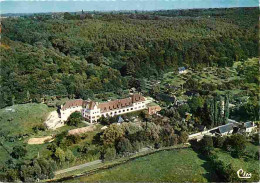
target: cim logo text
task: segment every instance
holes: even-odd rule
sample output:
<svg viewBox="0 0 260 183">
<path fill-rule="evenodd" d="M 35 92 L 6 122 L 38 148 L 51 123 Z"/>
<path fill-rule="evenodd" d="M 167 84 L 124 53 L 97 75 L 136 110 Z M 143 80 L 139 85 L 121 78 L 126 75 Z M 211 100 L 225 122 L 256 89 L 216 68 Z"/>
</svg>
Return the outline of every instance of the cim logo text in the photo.
<svg viewBox="0 0 260 183">
<path fill-rule="evenodd" d="M 250 173 L 245 172 L 242 168 L 237 171 L 238 178 L 248 179 L 251 178 L 252 174 Z"/>
</svg>

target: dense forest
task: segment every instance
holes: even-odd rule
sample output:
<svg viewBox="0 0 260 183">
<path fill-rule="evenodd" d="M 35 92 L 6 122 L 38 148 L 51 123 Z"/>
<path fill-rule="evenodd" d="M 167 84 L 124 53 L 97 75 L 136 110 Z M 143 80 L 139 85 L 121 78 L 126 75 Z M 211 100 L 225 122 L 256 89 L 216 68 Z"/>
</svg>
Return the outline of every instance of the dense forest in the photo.
<svg viewBox="0 0 260 183">
<path fill-rule="evenodd" d="M 174 10 L 150 12 L 132 12 L 124 13 L 120 12 L 102 13 L 66 13 L 60 18 L 49 15 L 38 15 L 16 18 L 7 18 L 2 20 L 2 34 L 0 50 L 1 59 L 0 96 L 0 108 L 17 103 L 38 102 L 46 96 L 71 97 L 88 99 L 92 97 L 94 93 L 111 91 L 118 92 L 130 87 L 134 78 L 149 78 L 150 76 L 159 77 L 165 72 L 176 70 L 181 66 L 193 68 L 209 66 L 216 66 L 221 67 L 232 66 L 234 61 L 242 61 L 258 55 L 258 16 L 259 10 L 255 8 L 233 8 L 229 9 L 183 10 Z"/>
</svg>

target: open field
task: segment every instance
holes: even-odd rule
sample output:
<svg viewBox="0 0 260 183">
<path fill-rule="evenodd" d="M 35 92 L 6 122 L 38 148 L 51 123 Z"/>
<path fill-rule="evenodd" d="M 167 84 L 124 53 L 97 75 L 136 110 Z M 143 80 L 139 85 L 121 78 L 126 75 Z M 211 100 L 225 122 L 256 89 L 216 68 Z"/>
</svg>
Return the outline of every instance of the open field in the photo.
<svg viewBox="0 0 260 183">
<path fill-rule="evenodd" d="M 202 182 L 212 181 L 216 181 L 213 169 L 211 167 L 206 161 L 199 158 L 197 153 L 190 149 L 183 149 L 181 150 L 163 151 L 148 156 L 142 157 L 127 163 L 108 170 L 102 171 L 94 175 L 77 178 L 73 182 L 101 181 L 119 181 L 123 182 L 132 181 L 153 181 L 157 182 L 162 181 L 181 182 L 185 181 Z"/>
<path fill-rule="evenodd" d="M 203 156 L 198 154 L 191 149 L 183 149 L 179 150 L 174 150 L 157 152 L 157 153 L 138 158 L 121 165 L 115 166 L 115 167 L 100 171 L 92 175 L 87 175 L 80 177 L 66 180 L 69 182 L 94 182 L 98 181 L 103 182 L 103 181 L 120 182 L 140 182 L 144 181 L 157 182 L 210 182 L 219 181 L 214 168 Z M 227 164 L 231 163 L 234 168 L 238 170 L 241 168 L 248 173 L 252 173 L 252 178 L 248 181 L 257 181 L 259 176 L 259 165 L 257 160 L 251 159 L 238 158 L 234 158 L 228 153 L 220 149 L 215 149 L 217 153 L 218 159 L 221 160 Z M 247 150 L 251 151 L 256 152 L 258 151 L 258 147 L 248 142 L 247 146 Z"/>
<path fill-rule="evenodd" d="M 7 161 L 10 157 L 10 153 L 15 145 L 23 145 L 27 144 L 27 140 L 29 137 L 35 135 L 32 128 L 36 125 L 43 124 L 43 122 L 48 115 L 49 112 L 53 110 L 52 108 L 48 108 L 47 105 L 41 104 L 30 103 L 28 104 L 22 104 L 0 109 L 0 138 L 3 142 L 3 146 L 0 146 L 0 165 Z M 27 148 L 28 153 L 27 154 L 26 159 L 32 158 L 38 154 L 38 152 L 42 152 L 43 148 L 47 145 L 28 145 Z"/>
<path fill-rule="evenodd" d="M 12 136 L 16 135 L 32 133 L 33 132 L 32 128 L 36 125 L 43 124 L 44 121 L 48 115 L 49 112 L 53 110 L 52 108 L 48 108 L 48 106 L 44 104 L 41 104 L 29 103 L 27 104 L 22 104 L 11 106 L 6 108 L 0 109 L 0 128 L 1 126 L 0 132 L 9 134 L 8 135 L 8 136 Z"/>
</svg>

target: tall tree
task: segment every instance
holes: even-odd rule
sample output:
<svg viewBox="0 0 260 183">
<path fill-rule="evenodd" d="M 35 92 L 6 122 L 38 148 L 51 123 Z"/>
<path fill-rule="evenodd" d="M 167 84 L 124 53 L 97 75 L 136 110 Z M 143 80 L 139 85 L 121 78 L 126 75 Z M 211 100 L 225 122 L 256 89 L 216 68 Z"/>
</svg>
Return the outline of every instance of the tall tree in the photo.
<svg viewBox="0 0 260 183">
<path fill-rule="evenodd" d="M 226 124 L 229 117 L 229 98 L 230 96 L 229 91 L 225 96 L 225 102 L 224 106 L 225 104 L 224 111 L 224 123 Z"/>
</svg>

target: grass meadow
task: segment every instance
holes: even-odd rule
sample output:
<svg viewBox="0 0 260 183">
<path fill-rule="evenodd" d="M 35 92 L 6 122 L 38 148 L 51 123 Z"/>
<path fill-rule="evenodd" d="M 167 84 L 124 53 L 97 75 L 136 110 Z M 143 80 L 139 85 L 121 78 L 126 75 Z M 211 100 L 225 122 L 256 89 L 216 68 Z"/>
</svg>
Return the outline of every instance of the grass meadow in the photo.
<svg viewBox="0 0 260 183">
<path fill-rule="evenodd" d="M 138 182 L 136 181 L 145 182 L 196 182 L 200 182 L 217 181 L 214 171 L 211 166 L 207 161 L 201 159 L 198 154 L 191 149 L 179 149 L 181 150 L 162 151 L 154 154 L 139 158 L 129 162 L 107 170 L 101 171 L 93 175 L 80 177 L 73 180 L 68 180 L 71 182 L 90 182 L 94 181 L 123 182 Z"/>
<path fill-rule="evenodd" d="M 27 133 L 31 133 L 33 132 L 32 128 L 36 125 L 43 124 L 44 120 L 47 118 L 49 112 L 53 110 L 52 108 L 48 108 L 48 106 L 44 104 L 41 104 L 30 103 L 26 104 L 21 104 L 1 109 L 0 110 L 0 122 L 1 132 L 5 132 L 6 133 L 10 136 L 19 135 L 23 135 Z"/>
<path fill-rule="evenodd" d="M 121 165 L 108 169 L 100 171 L 92 175 L 88 175 L 73 179 L 72 181 L 70 178 L 69 182 L 215 182 L 219 181 L 214 169 L 213 165 L 202 156 L 198 154 L 194 151 L 189 148 L 187 149 L 183 149 L 167 151 L 161 151 L 154 154 L 143 157 L 138 158 Z M 215 149 L 217 153 L 218 159 L 228 164 L 232 163 L 233 167 L 238 170 L 242 168 L 245 171 L 252 174 L 252 178 L 247 180 L 250 182 L 254 182 L 258 181 L 259 177 L 259 161 L 255 159 L 243 157 L 244 158 L 235 158 L 229 153 L 220 149 Z M 258 146 L 248 143 L 246 149 L 248 151 L 254 153 L 258 152 Z"/>
<path fill-rule="evenodd" d="M 1 109 L 0 110 L 0 139 L 4 146 L 0 146 L 0 165 L 4 164 L 10 158 L 10 154 L 14 146 L 19 145 L 26 145 L 28 138 L 35 134 L 34 133 L 32 128 L 36 125 L 42 124 L 47 117 L 49 112 L 53 110 L 52 108 L 48 108 L 48 106 L 44 104 L 27 103 L 29 104 L 21 104 Z M 46 144 L 41 145 L 27 145 L 26 149 L 28 153 L 25 158 L 28 159 L 32 158 L 38 155 L 38 152 L 42 152 L 43 149 L 45 149 Z"/>
</svg>

